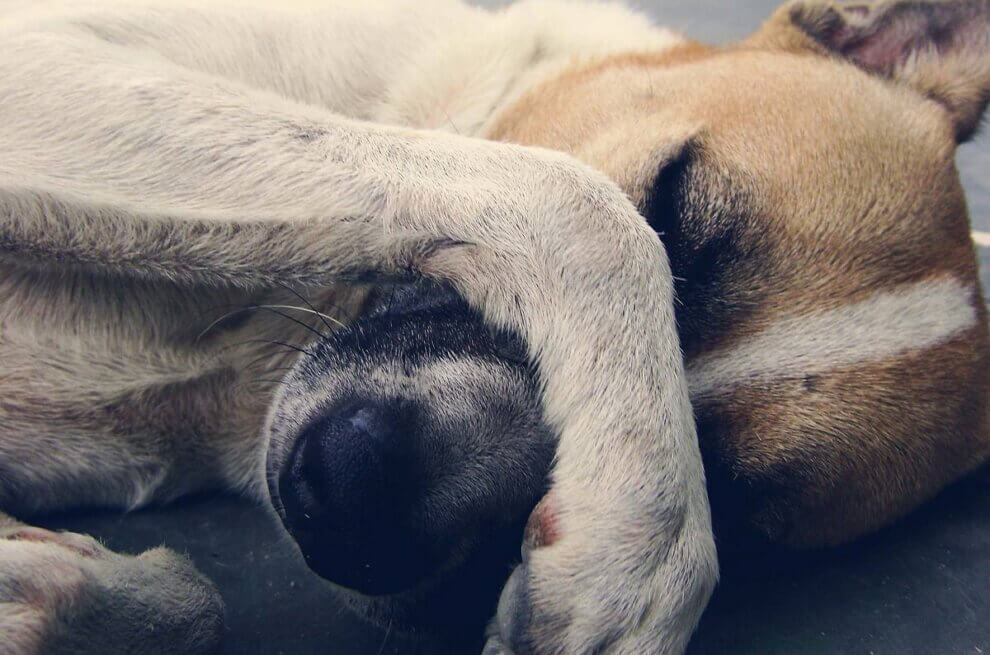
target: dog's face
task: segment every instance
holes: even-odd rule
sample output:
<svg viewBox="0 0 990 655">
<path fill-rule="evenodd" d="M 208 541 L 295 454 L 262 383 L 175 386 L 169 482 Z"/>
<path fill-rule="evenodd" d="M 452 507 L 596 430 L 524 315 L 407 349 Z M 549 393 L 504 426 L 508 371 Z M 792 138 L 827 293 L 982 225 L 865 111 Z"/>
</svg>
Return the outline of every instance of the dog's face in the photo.
<svg viewBox="0 0 990 655">
<path fill-rule="evenodd" d="M 382 291 L 361 319 L 310 348 L 312 356 L 303 357 L 282 384 L 269 418 L 268 480 L 272 503 L 313 571 L 349 590 L 347 601 L 377 622 L 455 640 L 479 639 L 485 621 L 493 614 L 496 596 L 519 552 L 523 528 L 530 511 L 544 493 L 556 441 L 541 417 L 533 369 L 528 365 L 524 344 L 512 335 L 488 329 L 477 314 L 450 289 L 426 281 Z"/>
<path fill-rule="evenodd" d="M 963 194 L 953 162 L 956 144 L 971 134 L 990 94 L 987 43 L 970 35 L 971 24 L 988 25 L 988 2 L 959 2 L 944 16 L 941 4 L 891 2 L 875 8 L 789 5 L 748 41 L 723 51 L 692 44 L 661 54 L 620 56 L 577 67 L 536 89 L 499 118 L 489 137 L 567 151 L 608 174 L 637 202 L 670 255 L 678 298 L 677 317 L 716 520 L 724 540 L 743 532 L 790 545 L 826 544 L 849 539 L 896 517 L 986 458 L 989 452 L 990 346 Z M 317 573 L 359 592 L 352 600 L 375 618 L 434 630 L 458 624 L 468 634 L 486 618 L 518 544 L 526 515 L 543 492 L 555 440 L 540 418 L 536 388 L 520 343 L 486 329 L 477 315 L 444 288 L 418 284 L 381 303 L 362 320 L 319 345 L 288 377 L 271 413 L 268 472 L 272 497 L 286 525 Z"/>
<path fill-rule="evenodd" d="M 610 175 L 626 190 L 661 237 L 671 259 L 678 300 L 676 311 L 717 527 L 749 527 L 765 539 L 800 545 L 840 542 L 885 523 L 986 459 L 989 450 L 990 346 L 964 196 L 953 161 L 957 143 L 971 136 L 990 96 L 990 2 L 889 2 L 874 6 L 789 4 L 748 41 L 721 50 L 690 43 L 665 53 L 619 56 L 581 66 L 542 85 L 501 117 L 490 137 L 566 150 Z"/>
</svg>

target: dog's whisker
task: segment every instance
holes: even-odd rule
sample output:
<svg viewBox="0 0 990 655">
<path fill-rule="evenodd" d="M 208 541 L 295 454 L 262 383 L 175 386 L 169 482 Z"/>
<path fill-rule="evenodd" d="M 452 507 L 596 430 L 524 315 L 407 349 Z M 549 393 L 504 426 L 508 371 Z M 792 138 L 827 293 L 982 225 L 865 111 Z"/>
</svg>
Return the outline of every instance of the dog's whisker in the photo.
<svg viewBox="0 0 990 655">
<path fill-rule="evenodd" d="M 256 341 L 258 341 L 280 346 L 288 348 L 315 358 L 315 355 L 307 349 L 280 341 L 274 340 L 268 340 L 260 339 Z"/>
<path fill-rule="evenodd" d="M 236 315 L 254 310 L 259 307 L 255 305 L 249 305 L 226 313 L 213 321 L 203 330 L 197 335 L 196 340 L 197 344 L 201 339 L 218 325 L 227 319 Z"/>
<path fill-rule="evenodd" d="M 332 330 L 334 329 L 327 324 L 327 320 L 333 321 L 340 327 L 345 327 L 341 322 L 328 315 L 324 314 L 313 309 L 292 305 L 270 304 L 244 306 L 221 316 L 212 322 L 195 338 L 199 341 L 224 320 L 241 313 L 260 310 L 275 314 L 296 323 L 324 339 L 327 335 L 307 324 L 279 310 L 283 309 L 303 312 L 316 315 Z"/>
<path fill-rule="evenodd" d="M 317 335 L 320 339 L 324 339 L 329 336 L 311 326 L 277 309 L 274 309 L 273 306 L 259 306 L 259 309 L 267 311 L 271 313 L 285 318 L 301 326 L 310 332 Z"/>
<path fill-rule="evenodd" d="M 320 317 L 326 328 L 332 332 L 333 328 L 328 321 L 326 316 L 317 310 L 315 306 L 306 298 L 300 293 L 286 284 L 279 282 L 278 284 L 304 302 L 316 315 Z M 341 328 L 344 326 L 337 321 Z"/>
<path fill-rule="evenodd" d="M 390 616 L 388 624 L 381 644 L 377 655 L 382 655 L 389 639 L 391 633 L 393 622 L 394 617 Z"/>
<path fill-rule="evenodd" d="M 345 328 L 346 325 L 332 316 L 314 309 L 292 305 L 283 305 L 268 304 L 264 305 L 257 305 L 261 308 L 289 309 L 314 315 L 322 319 L 331 321 L 339 328 Z"/>
<path fill-rule="evenodd" d="M 275 340 L 259 339 L 250 339 L 225 345 L 218 350 L 223 351 L 228 350 L 235 347 L 256 344 L 268 344 L 281 346 L 315 358 L 315 354 L 301 347 Z"/>
</svg>

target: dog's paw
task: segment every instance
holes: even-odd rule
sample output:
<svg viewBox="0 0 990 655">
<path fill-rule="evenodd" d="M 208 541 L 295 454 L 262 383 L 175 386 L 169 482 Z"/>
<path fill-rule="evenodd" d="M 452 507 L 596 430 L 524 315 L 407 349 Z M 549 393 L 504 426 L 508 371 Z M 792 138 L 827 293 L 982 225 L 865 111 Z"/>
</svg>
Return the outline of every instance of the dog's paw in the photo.
<svg viewBox="0 0 990 655">
<path fill-rule="evenodd" d="M 683 653 L 717 579 L 717 563 L 706 521 L 697 522 L 689 513 L 676 518 L 676 523 L 660 526 L 636 520 L 623 512 L 583 507 L 584 514 L 566 511 L 553 492 L 532 512 L 523 547 L 523 560 L 504 587 L 495 619 L 490 626 L 484 655 L 526 655 L 619 653 L 633 655 Z"/>
<path fill-rule="evenodd" d="M 115 554 L 88 536 L 63 532 L 54 532 L 21 525 L 0 528 L 0 642 L 12 655 L 39 655 L 43 653 L 210 653 L 218 647 L 223 625 L 223 605 L 213 585 L 196 570 L 189 560 L 161 547 L 135 556 Z"/>
</svg>

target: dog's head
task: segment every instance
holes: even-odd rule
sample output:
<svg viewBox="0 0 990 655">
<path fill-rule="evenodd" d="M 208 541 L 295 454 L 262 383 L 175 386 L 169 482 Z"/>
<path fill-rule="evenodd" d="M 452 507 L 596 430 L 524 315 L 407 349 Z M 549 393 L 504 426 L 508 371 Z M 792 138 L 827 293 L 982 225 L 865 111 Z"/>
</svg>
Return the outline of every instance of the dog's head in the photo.
<svg viewBox="0 0 990 655">
<path fill-rule="evenodd" d="M 491 329 L 452 289 L 426 281 L 379 291 L 362 318 L 312 347 L 283 381 L 269 416 L 268 485 L 273 504 L 313 571 L 351 591 L 343 593 L 356 610 L 384 626 L 457 641 L 477 640 L 520 548 L 524 525 L 531 509 L 546 491 L 546 481 L 556 442 L 540 411 L 534 370 L 529 366 L 524 344 L 514 335 Z"/>
<path fill-rule="evenodd" d="M 489 137 L 568 151 L 605 172 L 624 187 L 665 243 L 676 278 L 677 316 L 716 517 L 723 534 L 745 528 L 768 540 L 800 545 L 842 541 L 887 522 L 988 457 L 990 344 L 962 189 L 953 162 L 956 145 L 971 136 L 990 96 L 990 1 L 896 2 L 875 6 L 786 5 L 750 40 L 721 50 L 690 43 L 663 53 L 617 56 L 577 66 L 530 92 L 499 117 Z M 425 629 L 458 627 L 470 639 L 487 616 L 518 546 L 525 518 L 544 490 L 555 439 L 540 418 L 536 385 L 519 342 L 486 328 L 478 316 L 445 287 L 421 284 L 383 294 L 366 317 L 320 344 L 285 380 L 270 417 L 269 486 L 286 526 L 317 573 L 362 593 L 350 597 L 375 619 Z"/>
<path fill-rule="evenodd" d="M 664 53 L 615 56 L 577 66 L 520 99 L 491 129 L 493 138 L 566 150 L 612 176 L 638 204 L 667 247 L 676 281 L 678 322 L 717 524 L 754 527 L 763 537 L 796 545 L 831 543 L 847 539 L 894 518 L 985 459 L 990 449 L 988 418 L 990 346 L 965 201 L 953 159 L 957 144 L 971 137 L 990 98 L 990 1 L 892 1 L 875 5 L 794 3 L 784 6 L 751 39 L 720 49 L 687 42 Z"/>
</svg>

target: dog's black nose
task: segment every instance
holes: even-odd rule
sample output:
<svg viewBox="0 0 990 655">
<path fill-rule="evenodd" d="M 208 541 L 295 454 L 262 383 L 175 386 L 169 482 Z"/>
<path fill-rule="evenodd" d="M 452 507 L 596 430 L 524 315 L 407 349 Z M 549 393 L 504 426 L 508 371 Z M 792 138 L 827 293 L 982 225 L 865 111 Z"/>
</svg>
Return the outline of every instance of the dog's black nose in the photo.
<svg viewBox="0 0 990 655">
<path fill-rule="evenodd" d="M 366 518 L 366 510 L 382 499 L 383 489 L 388 483 L 385 467 L 390 450 L 396 450 L 400 447 L 395 438 L 397 428 L 395 419 L 380 408 L 357 406 L 326 417 L 310 426 L 296 441 L 281 481 L 280 491 L 291 521 L 303 525 L 315 517 L 331 515 L 343 520 Z"/>
<path fill-rule="evenodd" d="M 297 440 L 279 480 L 279 493 L 284 506 L 286 527 L 299 544 L 307 563 L 321 576 L 344 586 L 369 594 L 391 593 L 408 587 L 432 566 L 437 544 L 429 543 L 410 520 L 412 504 L 423 486 L 412 437 L 414 416 L 387 406 L 357 403 L 333 411 L 308 427 Z"/>
</svg>

